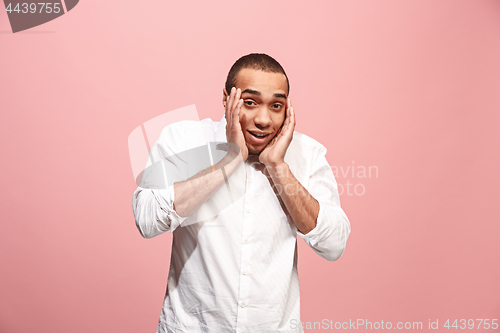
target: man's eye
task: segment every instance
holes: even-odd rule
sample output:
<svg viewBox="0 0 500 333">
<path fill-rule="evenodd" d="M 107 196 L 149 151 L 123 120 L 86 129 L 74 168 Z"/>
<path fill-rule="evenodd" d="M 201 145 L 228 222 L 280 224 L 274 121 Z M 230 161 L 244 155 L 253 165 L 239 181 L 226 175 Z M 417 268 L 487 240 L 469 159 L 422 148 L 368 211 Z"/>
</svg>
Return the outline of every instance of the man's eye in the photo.
<svg viewBox="0 0 500 333">
<path fill-rule="evenodd" d="M 275 104 L 272 106 L 276 109 L 279 109 L 283 106 L 280 104 Z"/>
<path fill-rule="evenodd" d="M 251 106 L 255 105 L 255 102 L 251 101 L 245 101 L 244 103 L 249 106 Z"/>
</svg>

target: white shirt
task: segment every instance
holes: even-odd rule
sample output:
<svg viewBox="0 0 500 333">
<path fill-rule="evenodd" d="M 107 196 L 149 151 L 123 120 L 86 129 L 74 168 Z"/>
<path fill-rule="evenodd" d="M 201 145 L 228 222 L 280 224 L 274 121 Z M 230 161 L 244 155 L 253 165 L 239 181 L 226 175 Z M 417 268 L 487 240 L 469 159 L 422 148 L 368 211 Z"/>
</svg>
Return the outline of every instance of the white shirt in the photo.
<svg viewBox="0 0 500 333">
<path fill-rule="evenodd" d="M 350 231 L 350 224 L 340 204 L 336 181 L 327 160 L 325 147 L 306 135 L 296 132 L 284 158 L 295 177 L 318 202 L 320 207 L 316 227 L 305 235 L 299 232 L 275 191 L 286 190 L 271 187 L 267 177 L 262 172 L 262 164 L 248 160 L 241 164 L 224 185 L 195 213 L 187 218 L 181 217 L 172 209 L 175 195 L 172 179 L 187 178 L 217 162 L 226 153 L 210 150 L 210 154 L 200 155 L 200 150 L 210 142 L 227 142 L 225 129 L 226 121 L 224 116 L 219 123 L 207 118 L 201 121 L 183 121 L 166 126 L 152 149 L 147 165 L 149 172 L 155 167 L 168 180 L 166 185 L 157 179 L 148 183 L 146 170 L 143 182 L 133 194 L 133 208 L 136 224 L 143 237 L 150 238 L 169 230 L 173 235 L 171 261 L 166 294 L 157 333 L 172 332 L 239 332 L 304 332 L 299 328 L 293 329 L 300 321 L 300 298 L 297 268 L 297 233 L 319 255 L 332 262 L 343 254 Z M 182 154 L 190 149 L 197 154 Z"/>
</svg>

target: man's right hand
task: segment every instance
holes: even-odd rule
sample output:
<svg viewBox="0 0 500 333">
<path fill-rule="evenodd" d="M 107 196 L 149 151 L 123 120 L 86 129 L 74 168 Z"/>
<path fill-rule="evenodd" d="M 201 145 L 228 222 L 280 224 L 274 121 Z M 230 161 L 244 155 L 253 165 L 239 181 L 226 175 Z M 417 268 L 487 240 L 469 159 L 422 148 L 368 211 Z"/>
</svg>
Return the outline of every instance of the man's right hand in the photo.
<svg viewBox="0 0 500 333">
<path fill-rule="evenodd" d="M 228 154 L 216 164 L 201 171 L 184 181 L 174 182 L 174 191 L 175 193 L 173 207 L 180 217 L 186 217 L 190 216 L 202 206 L 231 176 L 239 166 L 241 162 L 247 160 L 249 153 L 239 119 L 240 110 L 243 104 L 243 99 L 241 99 L 241 89 L 237 89 L 233 87 L 230 94 L 224 102 L 226 121 L 226 136 L 228 144 Z M 223 170 L 220 173 L 219 169 Z"/>
<path fill-rule="evenodd" d="M 239 119 L 239 115 L 243 104 L 243 99 L 241 99 L 241 89 L 233 87 L 226 101 L 225 108 L 225 115 L 227 123 L 226 126 L 226 134 L 227 142 L 236 144 L 240 149 L 242 156 L 243 161 L 246 161 L 249 153 Z"/>
</svg>

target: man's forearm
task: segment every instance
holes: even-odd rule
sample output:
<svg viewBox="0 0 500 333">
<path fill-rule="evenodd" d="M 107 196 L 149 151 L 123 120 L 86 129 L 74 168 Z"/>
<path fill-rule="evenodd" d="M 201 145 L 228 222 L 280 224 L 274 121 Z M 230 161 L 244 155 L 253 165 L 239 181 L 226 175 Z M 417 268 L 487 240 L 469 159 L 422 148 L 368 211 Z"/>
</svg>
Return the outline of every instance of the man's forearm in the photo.
<svg viewBox="0 0 500 333">
<path fill-rule="evenodd" d="M 319 203 L 311 195 L 300 183 L 295 177 L 286 163 L 282 163 L 274 166 L 265 166 L 270 175 L 275 186 L 279 185 L 280 190 L 279 194 L 282 200 L 297 228 L 301 233 L 306 234 L 315 228 L 317 219 L 319 212 Z"/>
<path fill-rule="evenodd" d="M 174 183 L 174 188 L 175 198 L 173 207 L 179 216 L 183 217 L 187 217 L 191 215 L 217 191 L 221 186 L 234 172 L 238 167 L 242 161 L 241 154 L 235 158 L 233 154 L 228 154 L 218 163 L 213 166 L 199 172 L 188 180 Z"/>
</svg>

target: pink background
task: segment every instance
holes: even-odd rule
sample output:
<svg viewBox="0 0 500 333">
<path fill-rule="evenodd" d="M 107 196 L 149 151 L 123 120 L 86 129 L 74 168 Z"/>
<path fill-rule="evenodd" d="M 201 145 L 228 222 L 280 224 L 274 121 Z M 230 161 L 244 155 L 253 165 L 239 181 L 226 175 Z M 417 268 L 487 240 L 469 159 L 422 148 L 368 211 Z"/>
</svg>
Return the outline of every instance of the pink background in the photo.
<svg viewBox="0 0 500 333">
<path fill-rule="evenodd" d="M 12 35 L 5 11 L 0 9 L 1 169 L 3 190 L 1 194 L 2 230 L 0 237 L 0 333 L 155 332 L 163 299 L 169 263 L 171 235 L 165 234 L 150 240 L 142 239 L 134 223 L 131 203 L 134 184 L 127 143 L 129 133 L 143 122 L 179 107 L 196 104 L 200 118 L 222 118 L 222 89 L 228 69 L 239 56 L 252 52 L 266 52 L 280 61 L 289 75 L 298 131 L 311 136 L 327 146 L 329 163 L 339 169 L 338 184 L 358 184 L 358 194 L 342 192 L 341 203 L 351 221 L 352 231 L 344 257 L 333 263 L 320 258 L 299 238 L 299 258 L 303 321 L 364 319 L 373 322 L 421 321 L 426 329 L 429 321 L 439 319 L 440 331 L 446 319 L 500 319 L 499 165 L 500 85 L 500 0 L 312 1 L 112 1 L 83 0 L 71 12 L 50 23 Z M 379 174 L 351 175 L 352 168 L 375 166 Z"/>
</svg>

